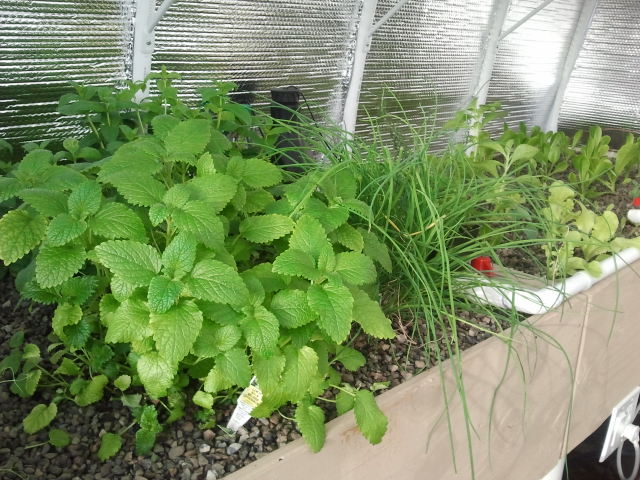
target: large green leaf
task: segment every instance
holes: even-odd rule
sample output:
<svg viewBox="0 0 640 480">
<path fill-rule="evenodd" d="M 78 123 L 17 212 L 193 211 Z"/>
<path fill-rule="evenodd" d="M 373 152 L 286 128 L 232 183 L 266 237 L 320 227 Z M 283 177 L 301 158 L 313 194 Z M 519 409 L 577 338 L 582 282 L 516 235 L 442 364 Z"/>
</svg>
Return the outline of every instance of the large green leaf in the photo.
<svg viewBox="0 0 640 480">
<path fill-rule="evenodd" d="M 68 201 L 68 206 L 69 212 L 74 218 L 83 219 L 90 215 L 94 214 L 99 210 L 102 196 L 101 193 L 101 185 L 94 181 L 86 181 L 75 188 L 70 195 Z"/>
<path fill-rule="evenodd" d="M 67 197 L 64 193 L 52 190 L 37 188 L 26 189 L 19 192 L 19 196 L 23 201 L 31 206 L 42 215 L 49 217 L 54 217 L 59 214 L 67 212 Z"/>
<path fill-rule="evenodd" d="M 209 120 L 201 119 L 189 119 L 179 123 L 167 133 L 164 140 L 169 158 L 181 160 L 188 156 L 192 157 L 203 152 L 209 141 L 211 134 L 211 126 Z"/>
<path fill-rule="evenodd" d="M 109 239 L 129 239 L 143 241 L 146 237 L 145 229 L 141 219 L 136 213 L 124 204 L 116 202 L 112 202 L 104 205 L 89 221 L 89 226 L 93 233 Z"/>
<path fill-rule="evenodd" d="M 104 375 L 98 375 L 93 377 L 80 393 L 76 395 L 74 399 L 76 404 L 80 406 L 86 406 L 102 399 L 104 392 L 104 388 L 109 382 L 108 378 Z"/>
<path fill-rule="evenodd" d="M 252 307 L 240 324 L 243 331 L 248 345 L 253 351 L 265 355 L 273 354 L 279 338 L 279 326 L 278 319 L 261 304 L 253 308 Z"/>
<path fill-rule="evenodd" d="M 290 248 L 302 251 L 310 255 L 316 260 L 325 246 L 328 242 L 326 232 L 319 221 L 310 215 L 303 215 L 298 220 L 289 241 Z"/>
<path fill-rule="evenodd" d="M 28 253 L 40 243 L 45 235 L 47 225 L 44 217 L 26 209 L 9 211 L 0 220 L 0 259 L 6 264 L 10 264 L 18 260 Z"/>
<path fill-rule="evenodd" d="M 150 396 L 156 398 L 164 396 L 167 390 L 172 384 L 174 376 L 176 372 L 176 368 L 167 362 L 161 355 L 156 352 L 151 352 L 141 356 L 138 360 L 137 365 L 138 374 L 145 389 Z"/>
<path fill-rule="evenodd" d="M 236 270 L 229 266 L 217 260 L 203 260 L 195 265 L 189 277 L 186 278 L 186 285 L 190 294 L 195 297 L 202 300 L 206 300 L 218 303 L 234 305 L 242 305 L 247 303 L 249 295 L 247 288 Z"/>
<path fill-rule="evenodd" d="M 100 460 L 104 461 L 112 457 L 118 453 L 122 446 L 122 435 L 110 433 L 106 433 L 101 437 L 101 441 L 99 449 L 97 453 Z"/>
<path fill-rule="evenodd" d="M 28 415 L 22 421 L 24 431 L 29 434 L 33 434 L 49 425 L 55 417 L 57 413 L 57 406 L 54 402 L 48 405 L 39 404 L 34 407 Z"/>
<path fill-rule="evenodd" d="M 181 302 L 164 313 L 151 313 L 151 320 L 150 324 L 157 349 L 162 358 L 172 365 L 177 365 L 189 352 L 199 334 L 203 319 L 202 313 L 192 301 L 186 300 Z"/>
<path fill-rule="evenodd" d="M 363 435 L 370 443 L 375 444 L 379 443 L 386 432 L 388 423 L 387 418 L 377 405 L 374 397 L 371 391 L 367 390 L 360 390 L 355 392 L 354 410 L 356 422 Z"/>
<path fill-rule="evenodd" d="M 180 231 L 188 232 L 197 236 L 203 243 L 211 245 L 224 240 L 224 231 L 220 218 L 211 204 L 205 201 L 190 201 L 180 208 L 172 207 L 170 211 L 176 226 Z"/>
<path fill-rule="evenodd" d="M 266 395 L 275 390 L 281 381 L 281 375 L 284 370 L 286 360 L 284 356 L 280 354 L 265 356 L 258 353 L 253 353 L 252 357 L 253 361 L 253 368 L 261 391 Z"/>
<path fill-rule="evenodd" d="M 248 386 L 251 376 L 251 369 L 248 358 L 244 350 L 239 348 L 234 348 L 227 351 L 217 357 L 217 365 L 219 368 L 221 374 L 234 384 L 243 387 Z"/>
<path fill-rule="evenodd" d="M 218 173 L 200 176 L 190 180 L 184 184 L 191 194 L 191 200 L 197 200 L 204 201 L 210 204 L 215 213 L 219 212 L 235 197 L 237 190 L 237 180 L 230 176 Z"/>
<path fill-rule="evenodd" d="M 152 334 L 149 326 L 150 316 L 149 310 L 143 301 L 139 299 L 131 298 L 124 300 L 115 311 L 107 316 L 107 331 L 105 340 L 110 343 L 129 343 L 143 339 Z"/>
<path fill-rule="evenodd" d="M 249 158 L 245 160 L 245 167 L 242 176 L 242 180 L 251 187 L 256 188 L 263 188 L 273 186 L 279 184 L 282 180 L 282 173 L 279 167 L 267 161 L 256 158 Z"/>
<path fill-rule="evenodd" d="M 336 261 L 335 270 L 341 277 L 345 283 L 357 286 L 374 283 L 376 279 L 376 271 L 373 262 L 369 257 L 357 252 L 345 252 L 336 254 Z"/>
<path fill-rule="evenodd" d="M 354 371 L 358 369 L 363 366 L 366 362 L 364 355 L 358 351 L 352 348 L 344 346 L 338 345 L 336 348 L 336 356 L 334 357 L 334 361 L 340 361 L 347 370 Z"/>
<path fill-rule="evenodd" d="M 182 283 L 170 279 L 164 276 L 156 276 L 150 281 L 148 292 L 148 300 L 150 311 L 157 313 L 163 313 L 170 309 L 177 301 L 183 288 Z"/>
<path fill-rule="evenodd" d="M 329 337 L 337 343 L 341 343 L 345 341 L 350 331 L 353 317 L 353 308 L 354 300 L 348 288 L 344 286 L 334 283 L 325 283 L 321 285 L 314 285 L 310 286 L 307 292 L 307 296 L 308 302 L 311 308 L 318 316 L 317 324 Z"/>
<path fill-rule="evenodd" d="M 150 176 L 143 176 L 131 176 L 122 178 L 118 178 L 117 183 L 114 184 L 119 193 L 130 203 L 134 205 L 149 207 L 161 201 L 166 191 L 166 189 L 164 185 Z"/>
<path fill-rule="evenodd" d="M 312 379 L 316 375 L 318 367 L 318 358 L 317 354 L 312 348 L 307 346 L 297 349 L 290 345 L 286 350 L 286 364 L 283 376 L 283 385 L 288 397 L 290 401 L 297 402 L 305 395 L 311 384 Z"/>
<path fill-rule="evenodd" d="M 364 241 L 361 233 L 357 229 L 352 226 L 348 224 L 345 224 L 336 229 L 334 233 L 336 242 L 350 249 L 351 250 L 359 252 L 363 250 L 364 246 Z"/>
<path fill-rule="evenodd" d="M 49 224 L 47 230 L 47 244 L 51 246 L 61 246 L 73 240 L 83 234 L 87 227 L 87 223 L 83 220 L 77 219 L 66 213 L 62 213 L 53 218 Z"/>
<path fill-rule="evenodd" d="M 392 269 L 392 263 L 386 246 L 384 243 L 380 242 L 376 235 L 369 231 L 362 229 L 358 229 L 358 231 L 362 236 L 364 243 L 364 248 L 363 250 L 364 254 L 371 258 L 383 267 L 387 272 L 391 273 Z"/>
<path fill-rule="evenodd" d="M 115 274 L 123 278 L 130 284 L 136 286 L 146 286 L 159 273 L 161 266 L 161 259 L 159 254 L 154 247 L 139 242 L 128 240 L 109 240 L 98 245 L 95 250 L 101 263 Z"/>
<path fill-rule="evenodd" d="M 270 214 L 266 215 L 256 216 L 246 218 L 240 223 L 239 230 L 241 235 L 248 240 L 255 243 L 269 243 L 290 233 L 294 226 L 294 222 L 287 216 L 275 214 Z"/>
<path fill-rule="evenodd" d="M 214 358 L 219 354 L 233 348 L 238 342 L 242 336 L 241 330 L 236 325 L 227 325 L 219 326 L 210 320 L 204 319 L 201 330 L 192 348 L 192 352 L 196 355 L 200 357 Z"/>
<path fill-rule="evenodd" d="M 301 250 L 291 248 L 286 250 L 276 257 L 273 263 L 272 269 L 274 273 L 291 276 L 299 276 L 311 280 L 316 280 L 320 274 L 316 267 L 314 259 L 310 254 Z"/>
<path fill-rule="evenodd" d="M 392 327 L 391 322 L 384 314 L 378 302 L 371 300 L 365 291 L 355 288 L 350 290 L 354 298 L 353 311 L 353 320 L 360 324 L 363 330 L 368 334 L 377 338 L 383 338 L 390 339 L 396 337 Z"/>
<path fill-rule="evenodd" d="M 320 451 L 324 444 L 325 438 L 324 412 L 319 406 L 312 405 L 307 402 L 303 402 L 297 405 L 295 413 L 295 420 L 298 428 L 312 451 L 316 452 Z"/>
<path fill-rule="evenodd" d="M 313 197 L 308 199 L 304 209 L 304 213 L 313 217 L 320 221 L 320 222 L 327 232 L 333 231 L 342 225 L 348 220 L 349 214 L 349 210 L 345 207 L 341 205 L 336 205 L 328 206 L 322 201 Z"/>
<path fill-rule="evenodd" d="M 70 278 L 82 268 L 86 258 L 86 253 L 82 245 L 73 243 L 62 246 L 42 246 L 36 258 L 36 281 L 43 287 L 53 287 L 59 285 Z"/>
<path fill-rule="evenodd" d="M 64 331 L 64 327 L 72 325 L 78 324 L 82 318 L 83 313 L 81 307 L 77 305 L 66 303 L 62 303 L 57 306 L 52 319 L 52 328 L 55 334 L 61 339 L 65 339 Z"/>
<path fill-rule="evenodd" d="M 307 324 L 314 320 L 317 316 L 308 304 L 306 291 L 292 289 L 286 289 L 278 292 L 274 295 L 271 302 L 270 309 L 275 315 L 283 328 L 296 328 Z"/>
<path fill-rule="evenodd" d="M 161 159 L 164 153 L 161 143 L 156 139 L 148 136 L 123 144 L 108 161 L 102 166 L 98 175 L 99 180 L 103 182 L 115 184 L 124 179 L 134 177 L 141 177 L 146 178 L 158 172 L 162 167 Z"/>
<path fill-rule="evenodd" d="M 175 279 L 180 279 L 192 269 L 195 260 L 197 243 L 193 235 L 187 232 L 182 232 L 175 237 L 167 247 L 162 254 L 162 263 L 164 267 L 164 272 L 171 277 Z"/>
</svg>

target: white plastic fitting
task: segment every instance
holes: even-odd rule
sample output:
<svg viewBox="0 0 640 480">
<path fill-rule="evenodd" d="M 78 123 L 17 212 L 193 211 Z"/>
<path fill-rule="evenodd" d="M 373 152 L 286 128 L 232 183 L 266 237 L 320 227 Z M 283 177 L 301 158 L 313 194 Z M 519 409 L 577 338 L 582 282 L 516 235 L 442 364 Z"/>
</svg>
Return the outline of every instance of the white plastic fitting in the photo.
<svg viewBox="0 0 640 480">
<path fill-rule="evenodd" d="M 630 209 L 627 214 L 627 218 L 632 224 L 636 225 L 640 224 L 640 209 Z"/>
</svg>

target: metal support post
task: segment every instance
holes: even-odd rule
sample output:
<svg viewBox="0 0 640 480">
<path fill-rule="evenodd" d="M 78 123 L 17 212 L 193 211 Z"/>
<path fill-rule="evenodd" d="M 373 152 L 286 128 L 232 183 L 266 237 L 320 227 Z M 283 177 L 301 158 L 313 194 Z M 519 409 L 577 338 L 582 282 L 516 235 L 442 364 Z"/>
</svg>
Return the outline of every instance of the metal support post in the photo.
<svg viewBox="0 0 640 480">
<path fill-rule="evenodd" d="M 521 19 L 515 23 L 508 29 L 503 32 L 500 36 L 501 41 L 503 39 L 521 26 L 547 6 L 555 0 L 546 0 L 531 11 Z"/>
<path fill-rule="evenodd" d="M 571 43 L 566 56 L 557 84 L 553 102 L 550 108 L 545 122 L 543 126 L 545 130 L 557 130 L 560 111 L 563 102 L 567 87 L 579 55 L 587 36 L 599 0 L 584 0 L 580 16 L 576 24 Z"/>
</svg>

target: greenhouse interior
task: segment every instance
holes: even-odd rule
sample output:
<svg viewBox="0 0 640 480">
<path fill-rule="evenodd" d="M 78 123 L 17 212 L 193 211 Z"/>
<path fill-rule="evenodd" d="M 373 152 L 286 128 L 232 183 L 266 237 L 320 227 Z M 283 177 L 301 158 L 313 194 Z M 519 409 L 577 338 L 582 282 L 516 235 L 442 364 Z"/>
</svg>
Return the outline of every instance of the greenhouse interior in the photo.
<svg viewBox="0 0 640 480">
<path fill-rule="evenodd" d="M 353 480 L 539 480 L 640 479 L 640 374 L 634 360 L 639 339 L 640 195 L 640 1 L 629 0 L 0 0 L 0 479 Z"/>
</svg>

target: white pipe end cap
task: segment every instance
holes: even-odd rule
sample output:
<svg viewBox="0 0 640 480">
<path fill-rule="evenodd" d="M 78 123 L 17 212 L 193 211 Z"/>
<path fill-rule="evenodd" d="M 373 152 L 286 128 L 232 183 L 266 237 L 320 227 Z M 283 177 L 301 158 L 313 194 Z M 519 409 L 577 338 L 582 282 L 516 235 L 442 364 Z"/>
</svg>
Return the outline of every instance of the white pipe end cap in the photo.
<svg viewBox="0 0 640 480">
<path fill-rule="evenodd" d="M 627 219 L 635 225 L 636 225 L 640 224 L 640 209 L 630 209 L 627 214 Z"/>
</svg>

